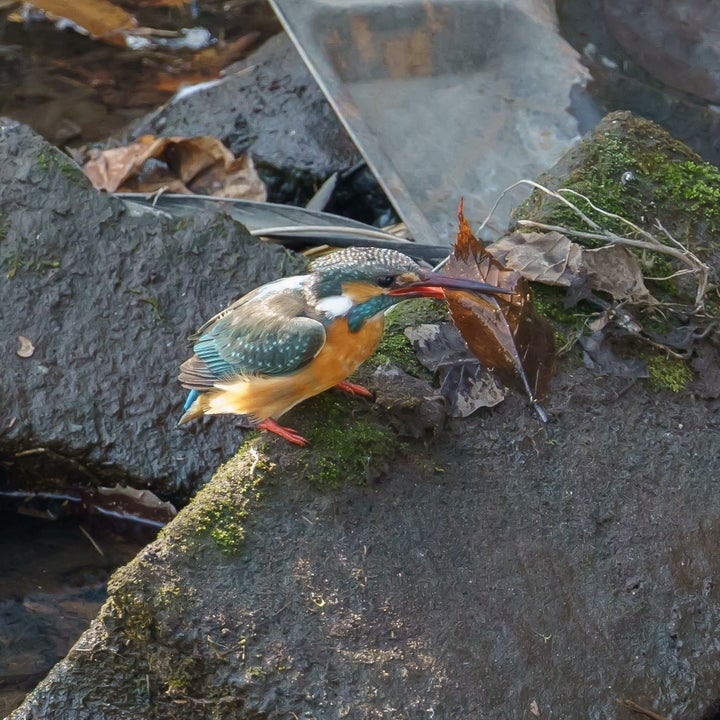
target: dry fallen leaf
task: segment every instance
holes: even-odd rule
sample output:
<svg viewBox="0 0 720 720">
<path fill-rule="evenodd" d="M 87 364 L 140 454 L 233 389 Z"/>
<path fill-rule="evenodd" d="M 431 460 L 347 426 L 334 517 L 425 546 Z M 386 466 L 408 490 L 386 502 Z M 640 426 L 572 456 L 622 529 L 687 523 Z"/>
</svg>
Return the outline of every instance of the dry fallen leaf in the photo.
<svg viewBox="0 0 720 720">
<path fill-rule="evenodd" d="M 571 286 L 581 271 L 581 260 L 582 248 L 558 232 L 538 233 L 521 233 L 517 232 L 501 238 L 487 247 L 487 251 L 499 262 L 517 271 L 530 281 L 552 285 Z"/>
<path fill-rule="evenodd" d="M 585 280 L 593 290 L 606 292 L 618 300 L 636 302 L 654 302 L 644 282 L 643 274 L 638 259 L 626 246 L 610 245 L 595 249 L 584 248 L 557 231 L 546 232 L 513 233 L 488 246 L 487 250 L 494 258 L 508 267 L 518 271 L 529 281 L 566 287 L 581 285 Z"/>
<path fill-rule="evenodd" d="M 217 139 L 205 136 L 192 138 L 143 136 L 131 145 L 102 151 L 92 149 L 90 156 L 83 169 L 95 187 L 110 192 L 153 192 L 159 189 L 188 194 L 208 194 L 259 201 L 266 200 L 265 186 L 257 174 L 251 158 L 247 156 L 236 157 Z M 151 159 L 157 161 L 146 168 L 146 162 Z"/>
<path fill-rule="evenodd" d="M 26 337 L 19 335 L 17 338 L 19 346 L 16 352 L 17 355 L 22 358 L 28 358 L 32 356 L 35 351 L 35 347 L 32 342 Z"/>
<path fill-rule="evenodd" d="M 477 359 L 471 352 L 455 326 L 450 323 L 437 324 L 426 324 L 406 328 L 404 333 L 412 343 L 421 364 L 433 373 L 440 373 L 440 395 L 444 398 L 447 414 L 451 417 L 467 417 L 480 408 L 495 406 L 504 400 L 505 394 L 503 389 L 491 374 L 485 370 Z"/>
<path fill-rule="evenodd" d="M 509 290 L 513 294 L 492 296 L 479 295 L 463 291 L 444 291 L 453 321 L 470 348 L 484 366 L 509 386 L 526 393 L 542 418 L 547 418 L 537 402 L 547 395 L 554 368 L 554 342 L 552 326 L 535 312 L 531 300 L 528 283 L 519 272 L 503 266 L 485 250 L 483 244 L 473 235 L 463 214 L 462 203 L 458 214 L 459 228 L 455 247 L 444 269 L 445 274 L 475 279 Z"/>
</svg>

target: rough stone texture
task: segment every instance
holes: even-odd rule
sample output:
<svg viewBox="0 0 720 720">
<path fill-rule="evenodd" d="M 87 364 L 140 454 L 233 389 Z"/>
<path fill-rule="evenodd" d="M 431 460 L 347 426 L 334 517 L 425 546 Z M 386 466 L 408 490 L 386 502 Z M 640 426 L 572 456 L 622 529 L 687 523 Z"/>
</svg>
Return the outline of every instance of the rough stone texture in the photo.
<svg viewBox="0 0 720 720">
<path fill-rule="evenodd" d="M 712 103 L 720 102 L 720 53 L 717 36 L 717 32 L 720 25 L 720 5 L 706 0 L 679 0 L 669 3 L 664 0 L 604 0 L 604 10 L 609 28 L 627 54 L 649 73 L 667 85 L 683 92 L 694 94 Z"/>
<path fill-rule="evenodd" d="M 628 219 L 661 238 L 656 222 L 660 222 L 682 246 L 696 254 L 710 269 L 710 283 L 715 283 L 720 265 L 720 244 L 717 239 L 720 221 L 717 199 L 720 194 L 720 176 L 716 167 L 703 163 L 699 156 L 656 124 L 625 110 L 607 114 L 592 133 L 588 134 L 550 168 L 539 176 L 538 182 L 550 189 L 568 188 L 589 197 L 599 207 Z M 571 223 L 557 218 L 558 202 L 536 190 L 529 200 L 514 211 L 516 218 L 565 226 Z M 678 277 L 673 283 L 680 295 L 673 300 L 693 304 L 696 286 L 694 277 Z M 599 217 L 595 220 L 603 227 L 613 228 L 608 220 Z M 653 293 L 659 284 L 648 282 Z M 626 233 L 626 228 L 615 227 L 615 232 Z M 623 182 L 623 174 L 628 172 L 631 179 Z M 576 229 L 582 224 L 574 218 Z"/>
<path fill-rule="evenodd" d="M 88 632 L 10 718 L 14 720 L 190 718 L 393 718 L 532 718 L 535 702 L 542 718 L 628 718 L 615 699 L 630 698 L 672 718 L 694 718 L 720 691 L 720 590 L 716 576 L 720 560 L 720 496 L 716 491 L 720 420 L 712 405 L 685 394 L 654 393 L 645 384 L 594 378 L 576 359 L 564 366 L 553 390 L 552 424 L 545 430 L 519 397 L 440 431 L 430 447 L 415 442 L 396 453 L 384 480 L 321 494 L 305 480 L 307 453 L 272 438 L 229 463 L 165 532 L 109 583 L 110 599 Z M 349 422 L 388 422 L 378 406 L 350 398 L 343 401 Z M 290 422 L 305 432 L 308 415 L 301 411 Z M 235 553 L 241 523 L 245 523 L 246 541 Z"/>
<path fill-rule="evenodd" d="M 176 379 L 178 365 L 189 352 L 187 338 L 206 318 L 249 289 L 302 265 L 279 248 L 258 244 L 239 224 L 211 211 L 181 221 L 152 213 L 134 214 L 120 200 L 96 192 L 73 162 L 23 126 L 7 120 L 0 125 L 0 339 L 3 371 L 0 376 L 0 484 L 3 488 L 25 486 L 41 477 L 46 482 L 128 482 L 148 484 L 165 491 L 184 491 L 209 477 L 214 469 L 238 445 L 239 433 L 230 422 L 175 428 L 185 396 Z M 28 338 L 36 348 L 31 358 L 18 357 L 18 335 Z"/>
<path fill-rule="evenodd" d="M 163 135 L 209 135 L 219 138 L 236 154 L 251 152 L 263 178 L 269 185 L 270 200 L 303 204 L 329 175 L 352 166 L 360 159 L 358 152 L 287 36 L 282 34 L 272 38 L 247 60 L 237 66 L 235 74 L 230 68 L 221 83 L 173 101 L 141 123 L 133 131 L 133 137 L 148 133 Z"/>
</svg>

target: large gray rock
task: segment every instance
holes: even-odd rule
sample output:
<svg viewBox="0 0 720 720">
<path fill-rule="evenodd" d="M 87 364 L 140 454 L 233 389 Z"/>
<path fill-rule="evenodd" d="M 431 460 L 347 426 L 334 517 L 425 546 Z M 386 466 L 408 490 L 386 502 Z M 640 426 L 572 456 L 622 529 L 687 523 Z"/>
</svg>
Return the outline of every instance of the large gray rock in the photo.
<svg viewBox="0 0 720 720">
<path fill-rule="evenodd" d="M 604 0 L 604 12 L 609 27 L 614 36 L 630 57 L 654 77 L 682 92 L 694 94 L 712 103 L 720 102 L 720 46 L 717 35 L 720 24 L 720 4 L 704 0 L 677 0 L 670 2 L 663 0 Z"/>
<path fill-rule="evenodd" d="M 252 154 L 264 179 L 269 182 L 270 199 L 300 202 L 312 195 L 317 184 L 336 171 L 344 170 L 357 162 L 361 157 L 287 36 L 282 34 L 272 38 L 247 60 L 237 66 L 237 73 L 228 72 L 219 83 L 176 98 L 133 129 L 133 137 L 149 133 L 161 135 L 209 135 L 220 138 L 236 155 L 247 151 Z M 298 194 L 297 186 L 306 190 L 307 197 Z"/>
<path fill-rule="evenodd" d="M 615 379 L 600 382 L 572 361 L 563 365 L 553 392 L 553 425 L 544 429 L 519 396 L 438 433 L 431 445 L 416 440 L 385 459 L 384 481 L 377 477 L 377 457 L 366 457 L 376 482 L 363 486 L 351 484 L 333 493 L 319 492 L 306 481 L 308 462 L 319 449 L 294 449 L 276 438 L 256 442 L 224 467 L 159 537 L 109 582 L 109 599 L 95 623 L 12 716 L 11 720 L 181 720 L 288 719 L 338 720 L 580 718 L 630 720 L 616 700 L 629 698 L 666 716 L 691 720 L 718 694 L 720 603 L 716 572 L 720 562 L 720 494 L 716 493 L 720 418 L 711 404 Z M 343 430 L 350 440 L 369 422 L 387 423 L 375 404 L 342 398 Z M 304 431 L 314 431 L 306 411 L 322 402 L 319 397 L 291 421 Z M 315 435 L 337 433 L 337 428 L 318 411 Z"/>
<path fill-rule="evenodd" d="M 239 434 L 231 422 L 222 421 L 176 429 L 185 394 L 176 380 L 177 367 L 189 350 L 186 339 L 202 321 L 254 286 L 301 266 L 280 248 L 260 244 L 239 225 L 213 210 L 182 220 L 151 213 L 132 213 L 122 201 L 97 192 L 73 163 L 28 128 L 6 120 L 0 126 L 0 345 L 3 354 L 0 378 L 0 487 L 35 484 L 38 479 L 108 483 L 116 481 L 150 484 L 165 490 L 186 490 L 210 476 L 215 466 L 237 446 Z M 19 357 L 18 335 L 29 339 L 35 347 L 32 357 Z"/>
</svg>

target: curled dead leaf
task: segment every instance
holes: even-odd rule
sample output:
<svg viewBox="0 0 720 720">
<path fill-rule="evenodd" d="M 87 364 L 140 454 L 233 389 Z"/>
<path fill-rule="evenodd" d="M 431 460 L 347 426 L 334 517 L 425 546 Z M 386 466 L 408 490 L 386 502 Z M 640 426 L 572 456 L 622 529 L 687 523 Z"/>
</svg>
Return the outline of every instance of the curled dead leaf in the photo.
<svg viewBox="0 0 720 720">
<path fill-rule="evenodd" d="M 35 347 L 31 340 L 24 336 L 20 335 L 17 338 L 19 345 L 18 349 L 16 351 L 17 355 L 22 358 L 31 358 L 35 351 Z"/>
<path fill-rule="evenodd" d="M 556 231 L 544 232 L 513 233 L 488 246 L 487 250 L 496 260 L 517 271 L 529 281 L 565 287 L 577 286 L 585 282 L 594 290 L 609 293 L 615 300 L 650 303 L 655 302 L 645 285 L 642 270 L 636 256 L 626 247 L 618 245 L 610 245 L 595 249 L 585 248 Z"/>
<path fill-rule="evenodd" d="M 160 138 L 148 135 L 125 147 L 90 151 L 90 158 L 82 168 L 96 188 L 110 192 L 135 192 L 150 193 L 160 189 L 172 192 L 188 194 L 209 194 L 265 202 L 266 190 L 249 156 L 234 157 L 231 151 L 215 138 L 205 136 L 189 138 L 176 137 Z M 156 163 L 145 165 L 150 160 L 161 161 Z"/>
</svg>

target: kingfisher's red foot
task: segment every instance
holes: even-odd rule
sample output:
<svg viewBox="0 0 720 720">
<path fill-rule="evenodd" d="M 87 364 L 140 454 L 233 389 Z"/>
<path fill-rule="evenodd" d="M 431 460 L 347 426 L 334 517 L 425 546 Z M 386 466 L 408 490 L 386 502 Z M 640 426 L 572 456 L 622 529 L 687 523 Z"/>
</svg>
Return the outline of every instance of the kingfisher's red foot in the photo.
<svg viewBox="0 0 720 720">
<path fill-rule="evenodd" d="M 373 399 L 373 393 L 361 385 L 345 381 L 343 381 L 334 386 L 343 391 L 351 394 Z"/>
<path fill-rule="evenodd" d="M 266 430 L 279 436 L 291 443 L 302 447 L 306 447 L 310 445 L 309 441 L 302 436 L 293 429 L 281 425 L 271 418 L 269 418 L 259 423 L 255 426 L 260 429 Z"/>
</svg>

